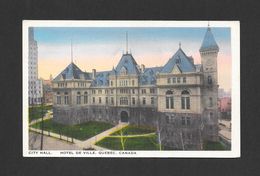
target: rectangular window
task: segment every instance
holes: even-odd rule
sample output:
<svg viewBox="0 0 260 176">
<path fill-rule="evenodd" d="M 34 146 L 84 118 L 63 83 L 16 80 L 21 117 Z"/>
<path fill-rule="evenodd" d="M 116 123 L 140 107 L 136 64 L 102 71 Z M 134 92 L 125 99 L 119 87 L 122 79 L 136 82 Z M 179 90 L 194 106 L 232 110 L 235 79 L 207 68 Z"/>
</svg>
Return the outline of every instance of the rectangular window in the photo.
<svg viewBox="0 0 260 176">
<path fill-rule="evenodd" d="M 102 94 L 102 90 L 98 90 L 98 94 Z"/>
<path fill-rule="evenodd" d="M 177 83 L 180 83 L 180 78 L 178 76 L 177 81 Z"/>
<path fill-rule="evenodd" d="M 135 98 L 133 96 L 132 100 L 132 104 L 135 105 Z"/>
<path fill-rule="evenodd" d="M 68 96 L 65 96 L 64 99 L 64 104 L 69 104 L 68 100 Z"/>
<path fill-rule="evenodd" d="M 113 81 L 111 81 L 111 86 L 113 86 Z"/>
<path fill-rule="evenodd" d="M 146 99 L 147 98 L 143 97 L 143 105 L 147 104 L 146 103 Z"/>
<path fill-rule="evenodd" d="M 57 104 L 61 104 L 61 96 L 57 96 Z"/>
<path fill-rule="evenodd" d="M 99 104 L 101 104 L 101 97 L 99 97 Z"/>
<path fill-rule="evenodd" d="M 106 97 L 106 104 L 108 104 L 108 97 Z"/>
<path fill-rule="evenodd" d="M 185 109 L 185 97 L 181 97 L 181 108 L 184 109 Z"/>
<path fill-rule="evenodd" d="M 171 82 L 171 78 L 168 78 L 167 83 L 170 84 Z"/>
<path fill-rule="evenodd" d="M 184 126 L 186 124 L 185 117 L 181 117 L 182 125 Z"/>
<path fill-rule="evenodd" d="M 150 91 L 151 94 L 154 94 L 155 93 L 155 89 L 153 88 L 151 88 Z"/>
<path fill-rule="evenodd" d="M 188 118 L 187 116 L 186 121 L 187 126 L 190 126 L 191 122 L 191 118 L 189 116 Z"/>
<path fill-rule="evenodd" d="M 111 89 L 111 94 L 113 94 L 113 89 Z"/>
<path fill-rule="evenodd" d="M 93 97 L 92 100 L 93 104 L 95 104 L 95 97 Z"/>
<path fill-rule="evenodd" d="M 186 77 L 183 77 L 183 83 L 186 83 Z"/>
<path fill-rule="evenodd" d="M 190 109 L 190 97 L 186 97 L 186 108 L 189 109 Z"/>
<path fill-rule="evenodd" d="M 133 79 L 132 81 L 132 86 L 136 85 L 135 84 L 135 81 Z"/>
<path fill-rule="evenodd" d="M 146 89 L 142 89 L 142 94 L 146 94 Z"/>
<path fill-rule="evenodd" d="M 114 99 L 115 98 L 111 97 L 111 104 L 114 105 Z"/>
<path fill-rule="evenodd" d="M 176 83 L 176 78 L 174 78 L 176 77 L 172 78 L 173 83 Z"/>
<path fill-rule="evenodd" d="M 132 94 L 135 94 L 135 89 L 132 89 Z"/>
<path fill-rule="evenodd" d="M 154 105 L 154 97 L 151 97 L 151 104 Z"/>
</svg>

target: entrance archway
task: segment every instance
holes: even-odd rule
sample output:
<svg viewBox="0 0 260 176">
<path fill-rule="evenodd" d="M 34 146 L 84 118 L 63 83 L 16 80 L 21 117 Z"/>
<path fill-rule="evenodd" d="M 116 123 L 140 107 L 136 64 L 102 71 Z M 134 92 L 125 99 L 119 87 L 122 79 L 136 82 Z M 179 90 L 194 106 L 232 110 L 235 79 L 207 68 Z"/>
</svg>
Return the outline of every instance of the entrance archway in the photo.
<svg viewBox="0 0 260 176">
<path fill-rule="evenodd" d="M 121 119 L 121 122 L 128 122 L 128 113 L 126 111 L 122 111 L 120 115 Z"/>
</svg>

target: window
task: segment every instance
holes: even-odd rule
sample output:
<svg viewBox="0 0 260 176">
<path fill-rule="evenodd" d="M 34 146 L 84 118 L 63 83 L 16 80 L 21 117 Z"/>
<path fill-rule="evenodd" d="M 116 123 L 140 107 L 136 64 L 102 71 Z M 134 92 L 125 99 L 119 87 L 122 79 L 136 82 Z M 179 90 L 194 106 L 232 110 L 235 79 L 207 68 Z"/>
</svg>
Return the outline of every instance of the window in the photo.
<svg viewBox="0 0 260 176">
<path fill-rule="evenodd" d="M 114 99 L 115 98 L 111 97 L 111 104 L 114 105 Z"/>
<path fill-rule="evenodd" d="M 93 104 L 95 104 L 95 97 L 93 97 L 92 100 Z"/>
<path fill-rule="evenodd" d="M 111 86 L 113 86 L 113 81 L 111 81 Z"/>
<path fill-rule="evenodd" d="M 146 103 L 146 99 L 147 98 L 143 97 L 143 102 L 142 100 L 144 106 Z"/>
<path fill-rule="evenodd" d="M 168 84 L 172 83 L 171 82 L 171 78 L 168 78 L 167 81 Z"/>
<path fill-rule="evenodd" d="M 108 90 L 106 88 L 105 93 L 106 94 L 108 94 Z"/>
<path fill-rule="evenodd" d="M 170 90 L 169 89 L 166 93 L 166 109 L 173 109 L 174 107 L 174 103 L 173 92 Z"/>
<path fill-rule="evenodd" d="M 151 97 L 151 104 L 154 105 L 154 97 Z"/>
<path fill-rule="evenodd" d="M 210 76 L 208 76 L 208 84 L 211 85 L 212 83 L 212 77 Z"/>
<path fill-rule="evenodd" d="M 183 83 L 186 83 L 186 77 L 183 77 Z"/>
<path fill-rule="evenodd" d="M 189 126 L 190 126 L 191 122 L 191 118 L 190 117 L 186 117 L 186 125 Z"/>
<path fill-rule="evenodd" d="M 176 83 L 176 78 L 174 78 L 176 77 L 172 78 L 172 82 L 175 83 Z"/>
<path fill-rule="evenodd" d="M 113 94 L 113 89 L 111 89 L 111 94 Z"/>
<path fill-rule="evenodd" d="M 95 94 L 97 92 L 94 90 L 92 90 L 92 94 Z"/>
<path fill-rule="evenodd" d="M 155 89 L 154 88 L 150 88 L 150 93 L 153 94 L 155 93 Z"/>
<path fill-rule="evenodd" d="M 177 83 L 180 83 L 180 78 L 178 76 L 177 81 Z"/>
<path fill-rule="evenodd" d="M 61 104 L 61 99 L 60 92 L 57 92 L 57 98 L 56 96 L 57 100 L 57 104 Z"/>
<path fill-rule="evenodd" d="M 142 91 L 142 94 L 146 94 L 146 89 L 142 89 L 141 93 Z"/>
<path fill-rule="evenodd" d="M 86 92 L 84 92 L 84 104 L 87 104 L 88 102 L 88 93 Z"/>
<path fill-rule="evenodd" d="M 210 120 L 214 119 L 213 118 L 213 114 L 214 113 L 210 112 L 209 117 Z"/>
<path fill-rule="evenodd" d="M 81 97 L 80 92 L 77 92 L 77 102 L 76 100 L 77 104 L 81 104 Z"/>
<path fill-rule="evenodd" d="M 120 97 L 120 105 L 128 105 L 128 101 L 127 97 Z"/>
<path fill-rule="evenodd" d="M 190 109 L 190 95 L 188 91 L 187 90 L 183 90 L 185 91 L 182 91 L 181 100 L 181 105 L 182 109 Z"/>
<path fill-rule="evenodd" d="M 108 104 L 108 97 L 106 97 L 105 100 L 106 104 Z"/>
<path fill-rule="evenodd" d="M 183 126 L 186 124 L 185 117 L 181 117 L 181 122 Z"/>
<path fill-rule="evenodd" d="M 212 107 L 213 105 L 213 101 L 212 97 L 209 97 L 209 107 Z"/>
<path fill-rule="evenodd" d="M 68 93 L 67 92 L 63 93 L 65 94 L 64 99 L 64 104 L 69 104 L 69 99 L 68 101 L 69 96 L 68 98 Z"/>
<path fill-rule="evenodd" d="M 135 94 L 135 89 L 132 89 L 132 94 Z"/>
<path fill-rule="evenodd" d="M 136 85 L 135 84 L 135 81 L 133 79 L 132 81 L 132 86 Z"/>
<path fill-rule="evenodd" d="M 98 94 L 102 94 L 102 90 L 100 90 L 102 89 L 98 90 Z"/>
<path fill-rule="evenodd" d="M 136 98 L 132 97 L 132 104 L 135 105 L 135 99 Z"/>
<path fill-rule="evenodd" d="M 99 98 L 99 104 L 101 104 L 102 103 L 101 98 L 100 96 Z"/>
</svg>

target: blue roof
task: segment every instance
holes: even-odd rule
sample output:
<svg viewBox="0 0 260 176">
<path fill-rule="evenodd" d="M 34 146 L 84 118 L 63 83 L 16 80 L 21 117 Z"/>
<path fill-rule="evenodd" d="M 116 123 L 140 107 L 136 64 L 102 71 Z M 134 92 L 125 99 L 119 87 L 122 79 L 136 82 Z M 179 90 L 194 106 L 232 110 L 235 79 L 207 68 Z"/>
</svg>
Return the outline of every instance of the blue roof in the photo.
<svg viewBox="0 0 260 176">
<path fill-rule="evenodd" d="M 169 60 L 162 69 L 161 72 L 162 73 L 171 73 L 175 65 L 176 63 L 181 71 L 182 72 L 193 72 L 195 71 L 195 67 L 190 58 L 187 56 L 186 55 L 180 47 L 179 49 Z"/>
<path fill-rule="evenodd" d="M 92 81 L 91 86 L 97 87 L 108 86 L 109 86 L 109 76 L 111 73 L 111 71 L 104 71 L 100 72 L 97 72 L 96 75 L 95 79 Z"/>
<path fill-rule="evenodd" d="M 123 66 L 126 70 L 128 75 L 129 74 L 138 74 L 139 72 L 139 70 L 136 62 L 132 55 L 133 54 L 123 54 L 123 55 L 120 60 L 118 64 L 115 69 L 116 73 L 119 74 L 120 74 L 120 72 Z"/>
<path fill-rule="evenodd" d="M 91 79 L 90 73 L 84 72 L 82 72 L 73 62 L 69 64 L 59 75 L 54 78 L 54 81 L 65 80 L 80 79 L 84 79 L 86 80 Z"/>
<path fill-rule="evenodd" d="M 215 50 L 219 51 L 219 48 L 215 40 L 210 28 L 208 26 L 208 28 L 205 35 L 201 46 L 199 51 L 202 52 L 211 50 Z"/>
<path fill-rule="evenodd" d="M 156 83 L 156 73 L 159 73 L 161 71 L 162 67 L 152 67 L 150 68 L 145 68 L 144 73 L 141 74 L 140 80 L 140 84 L 143 85 L 155 85 Z"/>
</svg>

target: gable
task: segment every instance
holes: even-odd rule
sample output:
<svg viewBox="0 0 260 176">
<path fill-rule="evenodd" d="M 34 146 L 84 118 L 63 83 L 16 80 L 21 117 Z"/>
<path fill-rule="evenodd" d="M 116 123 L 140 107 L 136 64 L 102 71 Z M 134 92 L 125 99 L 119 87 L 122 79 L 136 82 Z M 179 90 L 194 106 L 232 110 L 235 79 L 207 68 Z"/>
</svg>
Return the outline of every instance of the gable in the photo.
<svg viewBox="0 0 260 176">
<path fill-rule="evenodd" d="M 171 73 L 176 74 L 181 74 L 182 72 L 180 68 L 179 68 L 177 64 L 175 64 L 173 68 Z"/>
</svg>

